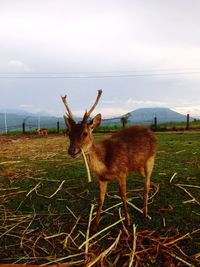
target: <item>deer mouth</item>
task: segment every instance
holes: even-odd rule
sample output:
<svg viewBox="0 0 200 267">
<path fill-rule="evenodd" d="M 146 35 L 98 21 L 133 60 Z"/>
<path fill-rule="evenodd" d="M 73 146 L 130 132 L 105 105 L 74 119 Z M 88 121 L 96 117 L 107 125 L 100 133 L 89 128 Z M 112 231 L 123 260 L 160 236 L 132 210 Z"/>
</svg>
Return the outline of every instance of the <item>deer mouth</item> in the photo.
<svg viewBox="0 0 200 267">
<path fill-rule="evenodd" d="M 81 152 L 81 150 L 80 149 L 76 149 L 72 151 L 70 150 L 69 149 L 68 153 L 72 158 L 76 158 L 80 156 Z"/>
<path fill-rule="evenodd" d="M 78 158 L 81 154 L 81 151 L 79 152 L 77 152 L 76 154 L 70 155 L 74 158 Z"/>
</svg>

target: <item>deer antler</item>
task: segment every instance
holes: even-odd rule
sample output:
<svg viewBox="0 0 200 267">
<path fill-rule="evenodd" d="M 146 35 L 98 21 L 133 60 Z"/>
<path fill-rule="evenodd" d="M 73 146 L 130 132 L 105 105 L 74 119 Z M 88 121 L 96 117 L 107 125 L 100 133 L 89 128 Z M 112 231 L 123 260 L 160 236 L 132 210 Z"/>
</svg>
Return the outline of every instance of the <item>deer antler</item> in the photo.
<svg viewBox="0 0 200 267">
<path fill-rule="evenodd" d="M 102 93 L 102 92 L 101 88 L 99 91 L 98 89 L 98 94 L 95 102 L 88 112 L 87 113 L 87 109 L 84 115 L 83 121 L 87 120 L 91 114 L 93 110 L 94 110 L 97 105 Z"/>
<path fill-rule="evenodd" d="M 66 98 L 67 100 L 67 95 L 63 96 L 61 96 L 63 102 L 67 110 L 66 115 L 67 113 L 68 118 L 69 118 L 74 121 L 73 116 L 68 104 Z"/>
</svg>

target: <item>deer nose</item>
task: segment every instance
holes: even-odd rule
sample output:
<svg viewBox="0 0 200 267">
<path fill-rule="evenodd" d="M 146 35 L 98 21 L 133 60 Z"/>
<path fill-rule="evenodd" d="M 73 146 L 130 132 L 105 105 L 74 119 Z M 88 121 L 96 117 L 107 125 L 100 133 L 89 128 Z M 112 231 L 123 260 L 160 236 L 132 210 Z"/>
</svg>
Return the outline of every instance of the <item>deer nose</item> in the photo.
<svg viewBox="0 0 200 267">
<path fill-rule="evenodd" d="M 77 155 L 80 151 L 80 149 L 76 147 L 70 147 L 68 150 L 68 154 L 72 156 L 73 156 Z"/>
</svg>

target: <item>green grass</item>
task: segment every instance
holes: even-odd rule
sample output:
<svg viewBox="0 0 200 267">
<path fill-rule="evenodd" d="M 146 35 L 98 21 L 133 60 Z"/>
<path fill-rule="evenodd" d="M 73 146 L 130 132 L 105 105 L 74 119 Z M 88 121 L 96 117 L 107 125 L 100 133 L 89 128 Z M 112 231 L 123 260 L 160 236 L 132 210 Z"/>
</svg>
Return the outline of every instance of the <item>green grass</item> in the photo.
<svg viewBox="0 0 200 267">
<path fill-rule="evenodd" d="M 81 219 L 76 227 L 77 242 L 79 246 L 85 239 L 82 234 L 86 232 L 91 203 L 97 204 L 98 191 L 96 182 L 94 177 L 92 183 L 88 184 L 85 166 L 81 157 L 75 160 L 67 156 L 67 138 L 63 136 L 49 136 L 48 138 L 20 139 L 14 142 L 1 142 L 0 165 L 0 263 L 34 263 L 38 264 L 51 262 L 64 257 L 82 252 L 70 241 L 67 248 L 63 247 L 64 240 L 75 224 L 78 217 Z M 194 132 L 157 133 L 159 145 L 154 170 L 152 177 L 151 196 L 159 186 L 160 187 L 149 205 L 149 213 L 153 220 L 144 220 L 141 214 L 131 207 L 129 209 L 133 221 L 137 226 L 137 231 L 155 231 L 157 236 L 166 236 L 174 233 L 174 237 L 190 233 L 191 237 L 181 242 L 179 246 L 188 256 L 186 261 L 197 264 L 192 255 L 199 253 L 199 245 L 198 232 L 192 233 L 199 228 L 200 218 L 200 208 L 197 202 L 186 202 L 192 198 L 186 193 L 188 192 L 200 203 L 200 189 L 192 186 L 199 186 L 200 170 L 200 132 Z M 137 173 L 133 173 L 127 178 L 128 196 L 137 207 L 142 208 L 142 198 L 143 180 Z M 108 185 L 108 195 L 105 201 L 104 210 L 121 201 L 114 196 L 118 195 L 118 184 L 114 181 Z M 95 245 L 96 253 L 105 250 L 111 244 L 121 228 L 121 223 L 113 228 L 108 239 L 104 238 Z M 104 215 L 100 223 L 99 230 L 119 220 L 119 207 Z M 159 266 L 163 260 L 158 258 L 151 260 L 152 264 L 142 266 Z M 109 136 L 108 134 L 95 134 L 95 140 L 99 141 Z M 111 266 L 116 256 L 112 254 L 107 260 L 107 266 Z M 188 191 L 186 192 L 176 184 L 186 184 L 192 187 L 183 187 Z M 124 258 L 119 258 L 119 263 L 124 264 Z M 54 235 L 59 235 L 49 239 L 45 238 Z M 171 177 L 176 173 L 174 179 L 170 182 Z M 77 256 L 75 260 L 79 260 L 82 256 Z M 129 249 L 125 246 L 124 250 Z"/>
<path fill-rule="evenodd" d="M 186 130 L 187 126 L 186 122 L 166 122 L 168 123 L 164 123 L 158 124 L 157 129 L 157 131 L 182 131 Z M 189 125 L 189 129 L 192 130 L 199 130 L 200 128 L 200 121 L 198 120 L 193 120 L 195 121 L 190 121 Z"/>
</svg>

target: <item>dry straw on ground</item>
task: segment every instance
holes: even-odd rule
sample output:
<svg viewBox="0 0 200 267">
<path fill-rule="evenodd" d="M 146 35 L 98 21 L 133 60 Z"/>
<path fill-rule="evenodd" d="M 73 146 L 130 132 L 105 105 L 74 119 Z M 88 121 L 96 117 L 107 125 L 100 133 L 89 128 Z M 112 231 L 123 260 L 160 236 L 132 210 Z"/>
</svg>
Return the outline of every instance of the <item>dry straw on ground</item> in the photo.
<svg viewBox="0 0 200 267">
<path fill-rule="evenodd" d="M 23 173 L 15 169 L 16 165 L 23 163 L 23 156 L 30 155 L 28 149 L 30 149 L 26 143 L 16 145 L 17 153 L 10 159 L 10 152 L 5 149 L 2 151 L 5 157 L 5 161 L 1 162 L 1 166 L 9 164 L 10 168 L 4 170 L 8 172 L 10 179 L 23 177 L 23 179 L 34 179 L 35 183 L 33 187 L 25 191 L 18 187 L 10 187 L 5 184 L 0 187 L 0 260 L 8 265 L 4 267 L 10 267 L 9 264 L 18 264 L 18 267 L 22 264 L 37 265 L 56 267 L 80 266 L 85 267 L 99 266 L 104 267 L 114 266 L 129 267 L 133 266 L 137 267 L 156 266 L 170 267 L 191 266 L 200 266 L 200 252 L 188 256 L 185 251 L 185 245 L 188 241 L 197 240 L 200 234 L 200 229 L 198 225 L 192 232 L 183 233 L 177 228 L 167 228 L 167 223 L 163 217 L 163 228 L 161 231 L 153 229 L 141 229 L 134 224 L 127 230 L 123 224 L 124 218 L 121 212 L 122 201 L 114 196 L 118 202 L 102 212 L 102 216 L 109 216 L 110 212 L 118 210 L 119 216 L 116 220 L 99 229 L 96 233 L 91 233 L 91 224 L 95 214 L 96 207 L 92 204 L 90 211 L 87 217 L 78 216 L 71 206 L 67 206 L 63 214 L 52 212 L 49 207 L 47 214 L 38 213 L 33 205 L 32 212 L 21 211 L 19 206 L 17 210 L 10 210 L 8 203 L 23 195 L 24 199 L 20 205 L 22 206 L 25 200 L 33 196 L 37 198 L 41 197 L 45 199 L 50 200 L 58 195 L 66 183 L 55 179 L 50 181 L 57 183 L 55 190 L 47 195 L 43 190 L 41 183 L 44 179 L 43 176 L 34 178 L 33 171 L 27 168 Z M 57 156 L 60 150 L 56 143 L 53 152 L 38 149 L 37 143 L 32 142 L 32 157 L 29 158 L 30 161 L 40 160 L 59 160 Z M 187 184 L 173 184 L 177 190 L 181 190 L 186 197 L 182 205 L 200 205 L 199 201 L 190 189 L 198 190 L 200 186 L 195 186 Z M 135 206 L 129 198 L 128 203 L 130 209 L 134 209 L 134 213 L 141 217 L 142 210 Z M 152 183 L 150 202 L 159 191 L 159 187 Z M 44 216 L 54 223 L 50 225 L 43 224 L 42 219 Z M 62 215 L 70 217 L 70 224 L 60 216 Z M 45 174 L 45 170 L 37 170 L 38 174 Z M 20 160 L 16 157 L 19 153 L 23 155 Z M 143 187 L 135 190 L 136 193 L 142 191 Z M 176 175 L 174 174 L 170 180 L 171 184 Z M 14 252 L 10 257 L 10 251 Z M 55 232 L 55 224 L 57 228 Z"/>
<path fill-rule="evenodd" d="M 95 233 L 91 233 L 90 228 L 92 220 L 94 217 L 94 205 L 92 204 L 88 220 L 87 227 L 85 227 L 85 222 L 79 217 L 74 220 L 74 225 L 71 225 L 68 232 L 62 232 L 49 236 L 47 235 L 48 229 L 44 226 L 41 230 L 32 229 L 32 225 L 38 220 L 40 220 L 40 214 L 33 213 L 29 214 L 18 215 L 8 210 L 5 205 L 9 198 L 17 197 L 22 191 L 18 188 L 13 188 L 11 195 L 9 189 L 4 188 L 0 207 L 1 223 L 0 230 L 1 250 L 5 255 L 3 260 L 12 263 L 22 263 L 31 264 L 43 263 L 43 266 L 84 266 L 88 267 L 97 266 L 120 266 L 125 267 L 136 266 L 140 267 L 147 266 L 153 266 L 156 262 L 160 262 L 161 266 L 198 266 L 200 263 L 200 254 L 188 255 L 184 252 L 182 244 L 200 234 L 200 229 L 197 229 L 190 233 L 181 234 L 178 229 L 169 229 L 161 234 L 157 231 L 149 229 L 143 230 L 137 230 L 137 226 L 133 225 L 132 229 L 125 230 L 123 223 L 124 218 L 120 216 L 117 221 Z M 15 239 L 12 249 L 23 252 L 23 256 L 17 256 L 9 259 L 9 255 L 5 256 L 8 248 L 3 245 L 5 240 L 10 238 Z M 62 247 L 64 256 L 60 257 L 57 253 L 56 246 Z M 59 214 L 49 214 L 48 217 L 55 216 L 59 221 Z M 116 234 L 114 236 L 110 234 L 113 229 Z M 116 204 L 108 210 L 116 209 Z M 35 188 L 27 193 L 31 194 Z M 47 255 L 40 258 L 40 254 Z M 120 209 L 121 201 L 117 208 Z"/>
</svg>

